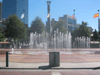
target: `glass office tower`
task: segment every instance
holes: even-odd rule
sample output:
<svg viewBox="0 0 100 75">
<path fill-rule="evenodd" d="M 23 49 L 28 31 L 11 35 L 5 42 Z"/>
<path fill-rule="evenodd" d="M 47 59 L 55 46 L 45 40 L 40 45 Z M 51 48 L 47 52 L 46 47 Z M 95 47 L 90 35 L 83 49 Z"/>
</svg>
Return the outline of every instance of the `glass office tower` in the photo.
<svg viewBox="0 0 100 75">
<path fill-rule="evenodd" d="M 28 23 L 28 0 L 3 0 L 2 3 L 2 18 L 6 18 L 6 20 L 9 16 L 10 15 L 15 14 L 19 17 L 17 18 L 21 19 L 23 23 L 24 22 L 27 27 Z M 25 17 L 22 19 L 21 18 L 21 16 L 24 12 Z"/>
</svg>

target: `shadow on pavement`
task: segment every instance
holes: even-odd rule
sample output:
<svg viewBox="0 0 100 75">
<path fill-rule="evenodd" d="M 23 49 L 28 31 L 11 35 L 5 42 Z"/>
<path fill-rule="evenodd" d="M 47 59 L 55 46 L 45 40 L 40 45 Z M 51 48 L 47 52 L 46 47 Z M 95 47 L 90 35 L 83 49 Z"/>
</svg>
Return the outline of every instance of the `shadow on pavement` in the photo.
<svg viewBox="0 0 100 75">
<path fill-rule="evenodd" d="M 93 69 L 95 70 L 100 69 L 100 67 L 96 67 L 96 68 Z"/>
<path fill-rule="evenodd" d="M 61 68 L 51 67 L 48 65 L 45 66 L 40 66 L 37 68 L 14 68 L 4 67 L 0 67 L 0 69 L 11 69 L 24 70 L 41 70 L 39 69 L 45 70 L 49 69 L 60 70 L 67 70 L 72 69 L 70 70 L 78 69 L 82 70 L 80 69 L 91 69 L 95 70 L 100 69 L 100 67 L 88 68 Z"/>
</svg>

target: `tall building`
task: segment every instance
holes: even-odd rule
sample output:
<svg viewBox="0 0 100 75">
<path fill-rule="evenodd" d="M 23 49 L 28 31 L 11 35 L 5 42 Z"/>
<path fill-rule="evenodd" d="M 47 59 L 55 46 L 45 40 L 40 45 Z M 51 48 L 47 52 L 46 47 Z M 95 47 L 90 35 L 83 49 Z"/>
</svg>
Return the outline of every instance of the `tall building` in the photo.
<svg viewBox="0 0 100 75">
<path fill-rule="evenodd" d="M 2 2 L 0 2 L 0 22 L 2 19 Z"/>
<path fill-rule="evenodd" d="M 72 16 L 66 15 L 62 16 L 64 17 L 59 17 L 59 20 L 63 20 L 65 22 L 64 26 L 68 31 L 72 31 L 76 29 L 77 27 L 77 21 L 75 17 L 72 19 Z"/>
<path fill-rule="evenodd" d="M 28 27 L 28 0 L 3 0 L 2 3 L 2 17 L 3 19 L 7 19 L 9 16 L 10 15 L 14 14 L 12 15 L 16 14 L 17 15 L 19 19 L 21 19 L 22 22 L 25 22 L 23 23 L 27 26 L 25 27 Z M 24 18 L 22 20 L 21 17 L 21 15 L 24 14 Z"/>
<path fill-rule="evenodd" d="M 0 26 L 3 28 L 5 28 L 5 25 L 2 25 L 2 2 L 0 2 Z"/>
</svg>

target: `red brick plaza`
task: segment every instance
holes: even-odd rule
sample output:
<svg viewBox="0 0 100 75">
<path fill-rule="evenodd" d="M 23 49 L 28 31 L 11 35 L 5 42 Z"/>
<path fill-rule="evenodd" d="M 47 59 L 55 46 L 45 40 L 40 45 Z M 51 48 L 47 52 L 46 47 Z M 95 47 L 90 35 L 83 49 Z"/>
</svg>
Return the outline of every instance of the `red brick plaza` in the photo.
<svg viewBox="0 0 100 75">
<path fill-rule="evenodd" d="M 22 54 L 11 54 L 10 52 L 9 57 L 9 62 L 21 64 L 20 63 L 24 64 L 22 63 L 28 63 L 26 64 L 33 63 L 49 63 L 49 52 L 52 51 L 59 51 L 60 53 L 60 63 L 85 63 L 98 62 L 99 65 L 100 59 L 100 49 L 96 48 L 98 49 L 93 49 L 93 48 L 91 49 L 72 49 L 68 50 L 70 49 L 63 50 L 65 49 L 60 50 L 60 49 L 53 50 L 47 49 L 44 50 L 44 49 L 39 50 L 37 49 L 32 50 L 28 49 L 14 49 L 14 52 L 19 52 L 17 51 L 24 53 Z M 28 67 L 25 71 L 25 69 L 10 69 L 10 66 L 9 68 L 9 69 L 0 69 L 0 75 L 100 75 L 100 73 L 99 69 L 94 70 L 92 69 L 73 69 L 75 66 L 74 64 L 74 67 L 71 65 L 69 66 L 72 66 L 72 69 L 51 69 L 46 70 L 34 69 L 28 69 Z M 0 49 L 0 51 L 3 51 L 3 54 L 0 55 L 0 62 L 5 62 L 6 57 L 5 52 L 6 51 L 12 52 L 11 51 L 13 50 L 9 49 Z M 91 67 L 91 64 L 90 66 L 88 65 L 87 65 L 88 66 L 87 68 Z M 80 64 L 79 66 L 76 66 L 77 68 L 80 67 Z M 95 65 L 93 66 L 98 67 L 100 66 L 96 66 Z M 69 65 L 65 66 L 67 68 L 68 66 Z M 84 67 L 84 66 L 84 65 L 81 65 L 82 66 Z M 27 53 L 30 52 L 30 54 Z M 12 66 L 10 64 L 11 68 Z M 85 65 L 85 68 L 87 66 Z M 91 53 L 88 53 L 89 52 Z"/>
<path fill-rule="evenodd" d="M 90 49 L 69 49 L 71 50 L 67 49 L 66 50 L 64 49 L 60 50 L 60 49 L 53 50 L 47 49 L 40 49 L 42 50 L 34 49 L 35 50 L 27 49 L 14 49 L 14 52 L 19 52 L 17 51 L 24 53 L 22 54 L 9 54 L 9 61 L 11 62 L 26 63 L 42 63 L 49 62 L 49 52 L 52 51 L 59 51 L 60 53 L 60 62 L 76 62 L 74 63 L 79 62 L 99 62 L 100 60 L 100 54 L 99 53 L 100 49 L 96 48 L 98 49 L 92 49 L 94 48 Z M 4 63 L 5 59 L 5 55 L 0 55 L 0 61 L 3 61 Z M 0 51 L 7 51 L 11 52 L 11 49 L 0 49 Z M 28 54 L 28 52 L 30 53 L 34 53 L 32 54 Z M 84 53 L 86 52 L 92 52 L 90 53 Z M 73 54 L 68 54 L 70 52 Z"/>
</svg>

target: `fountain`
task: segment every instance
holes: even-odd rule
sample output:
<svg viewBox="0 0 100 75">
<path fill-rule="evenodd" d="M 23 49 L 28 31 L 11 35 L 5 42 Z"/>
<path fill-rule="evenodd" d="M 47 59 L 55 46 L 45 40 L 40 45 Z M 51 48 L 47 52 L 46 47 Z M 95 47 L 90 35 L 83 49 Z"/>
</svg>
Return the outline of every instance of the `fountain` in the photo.
<svg viewBox="0 0 100 75">
<path fill-rule="evenodd" d="M 8 53 L 15 54 L 24 54 L 20 51 L 14 51 L 14 49 L 13 47 L 11 52 Z"/>
<path fill-rule="evenodd" d="M 39 34 L 35 32 L 36 33 L 30 33 L 30 39 L 29 48 L 33 50 L 33 52 L 28 51 L 27 54 L 37 55 L 38 54 L 48 54 L 47 50 L 48 51 L 50 51 L 48 52 L 53 51 L 60 51 L 60 54 L 73 54 L 72 50 L 71 52 L 72 48 L 71 50 L 72 46 L 72 39 L 71 32 L 68 32 L 67 30 L 66 34 L 59 32 L 58 28 L 55 32 L 50 35 L 50 34 L 46 32 L 42 32 L 42 34 Z M 85 38 L 83 35 L 83 37 L 79 37 L 75 38 L 74 42 L 73 43 L 74 48 L 84 48 L 82 49 L 86 48 L 90 48 L 90 38 L 89 37 Z M 22 54 L 22 52 L 20 51 L 14 51 L 13 47 L 12 50 L 13 51 L 9 53 L 14 54 Z M 77 52 L 81 54 L 91 53 L 92 52 L 86 51 L 82 50 L 84 51 Z M 20 42 L 19 47 L 20 49 L 22 44 Z M 40 50 L 38 51 L 34 51 L 34 49 Z M 50 39 L 52 40 L 49 40 Z"/>
<path fill-rule="evenodd" d="M 83 48 L 83 51 L 80 51 L 79 54 L 83 54 L 92 53 L 94 53 L 89 51 L 84 51 L 84 48 L 90 48 L 90 38 L 88 36 L 86 39 L 83 35 L 83 37 L 79 37 L 75 38 L 75 42 L 73 42 L 74 47 L 77 48 Z"/>
<path fill-rule="evenodd" d="M 63 49 L 61 50 L 65 49 L 63 50 L 68 49 L 68 52 L 63 51 L 63 52 L 60 53 L 65 54 L 72 54 L 71 49 L 70 51 L 71 47 L 71 33 L 67 31 L 66 34 L 64 34 L 58 31 L 58 28 L 55 32 L 54 30 L 54 34 L 51 34 L 51 41 L 49 41 L 50 37 L 49 38 L 50 34 L 46 32 L 44 32 L 41 34 L 35 33 L 37 32 L 33 33 L 30 33 L 30 49 L 39 49 L 37 50 L 44 49 L 51 49 L 51 51 L 54 50 L 52 51 L 56 51 L 57 48 L 57 50 L 61 49 L 59 50 Z M 34 54 L 36 53 L 28 52 L 28 54 Z"/>
<path fill-rule="evenodd" d="M 51 41 L 49 41 L 49 36 L 50 34 L 46 32 L 44 32 L 41 34 L 39 34 L 35 32 L 35 34 L 31 33 L 30 36 L 30 49 L 39 49 L 37 48 L 46 49 L 60 49 L 67 48 L 71 48 L 71 33 L 67 31 L 67 32 L 68 33 L 64 34 L 60 32 L 58 32 L 58 28 L 55 32 L 54 30 L 54 33 L 51 37 Z M 50 48 L 49 45 L 49 44 L 51 44 Z"/>
</svg>

